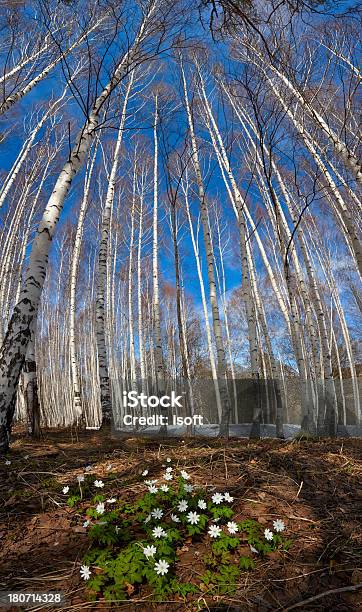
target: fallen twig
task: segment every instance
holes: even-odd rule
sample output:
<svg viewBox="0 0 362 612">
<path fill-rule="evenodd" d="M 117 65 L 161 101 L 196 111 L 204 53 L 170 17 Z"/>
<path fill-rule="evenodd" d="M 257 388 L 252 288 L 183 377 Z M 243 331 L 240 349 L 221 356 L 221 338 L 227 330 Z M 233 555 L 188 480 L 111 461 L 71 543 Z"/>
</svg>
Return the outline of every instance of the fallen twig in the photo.
<svg viewBox="0 0 362 612">
<path fill-rule="evenodd" d="M 351 592 L 356 591 L 362 588 L 362 583 L 358 584 L 336 589 L 331 589 L 299 602 L 289 607 L 285 608 L 279 608 L 283 612 L 288 612 L 296 608 L 304 606 L 317 600 L 326 597 L 326 596 L 344 592 Z"/>
</svg>

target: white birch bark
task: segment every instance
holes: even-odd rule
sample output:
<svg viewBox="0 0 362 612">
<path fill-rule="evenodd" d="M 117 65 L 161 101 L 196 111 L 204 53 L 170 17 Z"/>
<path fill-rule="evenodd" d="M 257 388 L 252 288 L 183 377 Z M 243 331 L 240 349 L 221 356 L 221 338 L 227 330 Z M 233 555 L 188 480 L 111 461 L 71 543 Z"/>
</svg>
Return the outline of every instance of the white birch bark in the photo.
<svg viewBox="0 0 362 612">
<path fill-rule="evenodd" d="M 217 234 L 218 249 L 220 261 L 221 273 L 221 280 L 219 277 L 218 269 L 215 260 L 215 268 L 219 286 L 220 298 L 222 305 L 224 317 L 224 323 L 226 335 L 226 339 L 229 358 L 230 370 L 233 388 L 234 410 L 234 420 L 235 424 L 238 424 L 238 412 L 237 391 L 235 379 L 235 373 L 234 362 L 232 353 L 231 338 L 228 316 L 228 307 L 226 295 L 226 279 L 224 261 L 224 254 L 223 256 L 224 249 L 222 243 L 222 234 L 217 213 L 215 222 Z"/>
<path fill-rule="evenodd" d="M 222 407 L 222 419 L 220 425 L 220 435 L 227 435 L 229 426 L 230 414 L 230 409 L 226 381 L 226 365 L 225 352 L 223 343 L 222 330 L 217 297 L 214 267 L 214 261 L 208 223 L 208 215 L 206 199 L 199 159 L 192 115 L 188 96 L 186 78 L 181 60 L 180 64 L 183 83 L 183 89 L 191 141 L 192 159 L 195 170 L 199 197 L 203 230 L 209 287 L 211 309 L 212 313 L 213 327 L 217 356 L 217 370 L 220 395 Z"/>
<path fill-rule="evenodd" d="M 74 146 L 56 182 L 54 189 L 45 209 L 44 214 L 33 243 L 28 269 L 19 301 L 14 310 L 0 353 L 0 451 L 6 450 L 9 445 L 11 428 L 15 407 L 16 390 L 24 360 L 29 339 L 29 330 L 32 322 L 37 313 L 40 298 L 45 278 L 51 241 L 66 197 L 70 189 L 74 177 L 81 167 L 87 155 L 98 124 L 100 111 L 113 90 L 129 70 L 143 40 L 147 35 L 147 26 L 157 4 L 153 2 L 141 25 L 137 36 L 132 46 L 123 57 L 114 72 L 112 77 L 95 102 L 93 109 L 79 133 Z"/>
<path fill-rule="evenodd" d="M 132 198 L 131 213 L 131 228 L 129 252 L 128 286 L 128 309 L 129 331 L 130 366 L 131 385 L 133 390 L 136 380 L 136 371 L 135 348 L 134 332 L 133 309 L 133 263 L 134 240 L 135 226 L 135 215 L 136 193 L 136 183 L 137 161 L 135 158 L 134 162 Z"/>
<path fill-rule="evenodd" d="M 242 291 L 246 312 L 248 328 L 248 336 L 251 370 L 251 377 L 256 380 L 255 387 L 256 394 L 255 400 L 253 426 L 250 435 L 253 437 L 260 437 L 260 421 L 261 415 L 259 378 L 260 372 L 258 356 L 258 340 L 256 316 L 250 273 L 247 246 L 247 230 L 244 213 L 245 203 L 237 186 L 225 148 L 221 134 L 213 115 L 211 107 L 208 100 L 202 76 L 198 66 L 198 73 L 201 86 L 200 88 L 206 113 L 208 118 L 209 131 L 215 135 L 218 143 L 221 159 L 232 188 L 237 215 L 240 243 L 240 250 L 242 270 Z"/>
<path fill-rule="evenodd" d="M 189 222 L 190 234 L 192 243 L 199 283 L 202 304 L 204 317 L 209 358 L 212 377 L 214 384 L 216 403 L 219 421 L 221 423 L 222 415 L 222 408 L 215 359 L 212 341 L 212 336 L 209 319 L 207 301 L 202 272 L 199 249 L 195 235 L 190 211 L 188 195 L 188 189 L 189 191 L 187 172 L 184 180 L 183 180 L 181 184 L 184 196 L 186 213 Z"/>
<path fill-rule="evenodd" d="M 275 67 L 272 63 L 268 63 L 267 67 L 281 82 L 285 84 L 302 107 L 314 120 L 316 124 L 320 127 L 327 137 L 332 146 L 343 162 L 347 169 L 349 169 L 358 183 L 362 183 L 362 165 L 353 152 L 349 150 L 346 144 L 340 140 L 339 136 L 335 132 L 327 123 L 321 114 L 315 108 L 292 83 L 285 74 Z M 263 66 L 263 72 L 266 73 L 264 59 L 256 48 L 248 45 L 248 46 L 257 57 Z"/>
<path fill-rule="evenodd" d="M 35 350 L 35 329 L 36 321 L 34 320 L 32 327 L 30 340 L 28 344 L 23 371 L 23 391 L 26 407 L 28 420 L 29 432 L 34 438 L 39 439 L 41 434 L 40 425 L 40 408 L 38 394 L 37 372 Z"/>
<path fill-rule="evenodd" d="M 104 16 L 93 26 L 81 36 L 65 51 L 61 53 L 47 66 L 23 88 L 15 93 L 7 97 L 0 105 L 0 116 L 4 114 L 8 111 L 29 92 L 39 83 L 63 60 L 88 37 L 90 33 L 96 29 L 105 20 Z"/>
<path fill-rule="evenodd" d="M 44 114 L 43 116 L 32 131 L 23 146 L 5 180 L 0 192 L 0 208 L 2 207 L 11 188 L 15 182 L 21 171 L 24 163 L 34 143 L 36 136 L 42 128 L 48 119 L 50 117 L 59 109 L 60 103 L 64 98 L 67 90 L 67 87 L 60 98 L 54 102 Z"/>
<path fill-rule="evenodd" d="M 158 119 L 158 93 L 156 93 L 154 100 L 155 107 L 154 112 L 153 137 L 154 151 L 153 178 L 153 204 L 152 245 L 152 267 L 153 289 L 153 314 L 154 336 L 154 354 L 157 395 L 163 396 L 165 392 L 165 375 L 161 328 L 161 318 L 159 296 L 159 280 L 158 257 L 158 207 L 159 203 L 158 188 L 158 137 L 157 133 Z M 165 434 L 167 431 L 166 423 L 160 426 L 160 434 Z M 162 414 L 165 420 L 168 414 L 167 409 L 162 408 Z"/>
<path fill-rule="evenodd" d="M 286 274 L 284 269 L 284 276 L 288 292 L 291 319 L 290 324 L 290 328 L 301 384 L 302 413 L 304 417 L 303 427 L 308 430 L 314 431 L 313 420 L 313 415 L 311 411 L 310 398 L 310 380 L 301 342 L 302 332 L 302 328 L 298 311 L 295 300 L 291 274 Z M 235 213 L 239 219 L 239 209 L 247 211 L 246 203 L 242 201 L 241 196 L 232 173 L 221 135 L 217 127 L 215 120 L 213 120 L 211 109 L 206 107 L 207 113 L 212 124 L 212 129 L 210 133 L 219 162 L 222 166 L 221 170 L 224 178 L 226 173 L 232 187 L 232 192 L 228 189 L 229 196 L 234 203 L 236 209 Z M 254 430 L 253 435 L 258 435 L 258 426 L 256 417 Z M 258 345 L 254 343 L 255 354 L 257 354 Z M 218 147 L 213 132 L 217 138 L 220 150 L 218 153 Z M 251 328 L 248 335 L 253 334 L 253 328 Z M 265 199 L 265 190 L 262 190 L 262 195 Z M 238 197 L 239 199 L 239 205 L 235 204 Z M 278 428 L 282 433 L 279 420 Z M 280 236 L 280 232 L 276 231 L 276 235 Z M 283 245 L 280 245 L 283 251 Z M 256 410 L 260 410 L 257 406 Z"/>
<path fill-rule="evenodd" d="M 362 246 L 356 232 L 354 222 L 348 209 L 344 202 L 342 197 L 333 178 L 322 160 L 309 136 L 308 136 L 304 127 L 287 105 L 281 94 L 272 81 L 268 77 L 268 82 L 272 89 L 274 94 L 279 101 L 288 116 L 303 139 L 307 148 L 315 161 L 326 181 L 334 198 L 339 212 L 342 218 L 349 236 L 357 265 L 361 277 L 362 279 Z"/>
<path fill-rule="evenodd" d="M 115 185 L 116 181 L 121 147 L 126 118 L 127 106 L 129 97 L 133 83 L 134 73 L 132 72 L 129 79 L 126 90 L 121 114 L 121 118 L 118 133 L 108 185 L 105 203 L 103 208 L 102 215 L 101 237 L 98 258 L 97 294 L 96 303 L 96 319 L 97 341 L 101 404 L 104 422 L 109 422 L 111 418 L 112 407 L 111 406 L 111 394 L 106 339 L 106 310 L 105 297 L 107 285 L 107 266 L 109 251 L 109 242 L 110 224 L 114 200 Z"/>
<path fill-rule="evenodd" d="M 139 356 L 140 366 L 141 388 L 142 392 L 148 393 L 146 375 L 145 353 L 144 344 L 144 327 L 143 322 L 142 299 L 142 244 L 143 234 L 144 194 L 142 186 L 140 194 L 139 214 L 138 244 L 137 251 L 137 293 L 138 315 L 138 338 Z"/>
<path fill-rule="evenodd" d="M 321 248 L 319 248 L 312 236 L 309 232 L 309 237 L 313 246 L 313 251 L 316 255 L 320 264 L 332 295 L 332 297 L 339 319 L 344 340 L 350 369 L 355 411 L 355 415 L 357 424 L 361 423 L 361 412 L 359 386 L 356 369 L 351 339 L 344 311 L 342 306 L 338 289 L 332 271 L 331 263 L 327 253 L 323 253 Z"/>
<path fill-rule="evenodd" d="M 78 360 L 76 334 L 75 330 L 76 318 L 76 290 L 82 243 L 83 230 L 84 222 L 88 206 L 88 199 L 92 176 L 97 153 L 97 145 L 96 145 L 92 156 L 88 163 L 85 178 L 83 196 L 79 212 L 73 251 L 71 259 L 70 280 L 70 294 L 69 317 L 69 338 L 73 401 L 74 410 L 78 422 L 81 419 L 83 410 L 82 408 L 81 389 Z"/>
</svg>

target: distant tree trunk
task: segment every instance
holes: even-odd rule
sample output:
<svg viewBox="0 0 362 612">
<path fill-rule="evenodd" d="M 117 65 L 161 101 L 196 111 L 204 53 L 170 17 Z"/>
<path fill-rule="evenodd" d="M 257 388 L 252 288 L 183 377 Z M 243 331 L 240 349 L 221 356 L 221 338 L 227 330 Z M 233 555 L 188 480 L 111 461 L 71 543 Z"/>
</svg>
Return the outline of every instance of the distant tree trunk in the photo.
<svg viewBox="0 0 362 612">
<path fill-rule="evenodd" d="M 152 252 L 153 295 L 153 314 L 154 336 L 154 352 L 157 392 L 160 397 L 165 394 L 165 376 L 163 358 L 162 338 L 161 331 L 161 320 L 159 296 L 159 280 L 158 257 L 158 137 L 157 133 L 158 119 L 158 95 L 156 92 L 155 99 L 154 120 L 153 129 L 154 151 L 153 195 L 153 229 Z M 167 433 L 167 425 L 163 424 L 160 428 L 159 433 L 163 435 Z M 166 421 L 168 414 L 167 409 L 162 408 L 161 413 Z"/>
<path fill-rule="evenodd" d="M 261 405 L 260 384 L 260 370 L 258 360 L 258 340 L 255 308 L 251 282 L 246 239 L 247 241 L 247 230 L 244 211 L 245 204 L 236 183 L 221 135 L 213 115 L 207 96 L 200 69 L 198 68 L 201 86 L 201 93 L 203 98 L 204 106 L 208 119 L 210 133 L 212 133 L 214 148 L 217 148 L 216 138 L 218 143 L 220 159 L 231 185 L 233 194 L 234 202 L 236 208 L 239 232 L 241 261 L 242 269 L 242 291 L 246 312 L 248 328 L 248 337 L 251 368 L 251 374 L 254 399 L 253 422 L 250 435 L 253 438 L 260 438 L 260 432 Z"/>
<path fill-rule="evenodd" d="M 133 310 L 133 266 L 134 268 L 133 260 L 135 225 L 135 214 L 136 192 L 136 183 L 137 161 L 135 158 L 134 163 L 132 200 L 131 211 L 131 231 L 129 251 L 128 285 L 128 310 L 129 332 L 130 367 L 131 385 L 133 390 L 136 382 L 136 372 L 135 349 L 134 333 Z"/>
<path fill-rule="evenodd" d="M 174 199 L 170 204 L 172 238 L 173 242 L 176 290 L 176 301 L 179 345 L 181 358 L 183 385 L 186 383 L 186 392 L 185 396 L 187 403 L 186 409 L 187 415 L 193 415 L 193 392 L 189 376 L 189 372 L 187 360 L 187 345 L 185 341 L 185 330 L 183 322 L 182 314 L 180 272 L 180 262 L 178 242 L 178 234 L 176 214 L 176 203 Z"/>
<path fill-rule="evenodd" d="M 82 202 L 80 207 L 73 250 L 70 267 L 70 297 L 69 320 L 69 343 L 71 367 L 74 412 L 78 423 L 82 417 L 82 405 L 81 390 L 77 350 L 77 345 L 75 329 L 76 311 L 76 296 L 77 280 L 80 260 L 84 220 L 88 206 L 88 200 L 91 181 L 94 165 L 97 154 L 97 146 L 96 146 L 92 157 L 89 161 L 86 173 Z"/>
<path fill-rule="evenodd" d="M 142 392 L 148 392 L 147 386 L 145 357 L 144 338 L 144 331 L 142 305 L 142 248 L 143 226 L 144 193 L 142 191 L 140 195 L 139 224 L 138 244 L 137 255 L 137 289 L 138 311 L 138 340 L 139 350 L 140 370 L 141 384 Z"/>
<path fill-rule="evenodd" d="M 112 411 L 108 361 L 106 345 L 105 312 L 105 297 L 107 285 L 107 264 L 109 253 L 109 242 L 110 224 L 113 206 L 115 186 L 119 162 L 119 158 L 125 124 L 128 101 L 134 78 L 134 73 L 132 72 L 129 79 L 125 95 L 115 149 L 113 157 L 113 161 L 108 183 L 106 198 L 102 214 L 101 238 L 98 259 L 97 295 L 96 304 L 96 323 L 98 356 L 101 402 L 103 418 L 103 422 L 110 422 Z"/>
<path fill-rule="evenodd" d="M 202 274 L 201 264 L 199 250 L 196 241 L 190 211 L 188 195 L 188 183 L 185 187 L 182 182 L 183 189 L 185 200 L 186 213 L 188 218 L 191 238 L 195 259 L 196 266 L 199 282 L 202 303 L 206 333 L 207 342 L 211 373 L 214 385 L 216 404 L 219 423 L 222 419 L 222 409 L 219 386 L 212 342 L 212 337 L 209 319 L 204 282 Z"/>
<path fill-rule="evenodd" d="M 192 158 L 195 170 L 201 213 L 201 220 L 202 224 L 207 264 L 207 269 L 214 335 L 217 355 L 217 367 L 218 379 L 222 409 L 222 419 L 220 425 L 220 435 L 227 436 L 229 431 L 230 409 L 226 379 L 226 362 L 221 323 L 217 296 L 214 266 L 214 259 L 208 222 L 208 211 L 200 165 L 192 115 L 188 97 L 186 81 L 182 63 L 181 61 L 181 68 L 186 109 L 191 138 Z"/>
</svg>

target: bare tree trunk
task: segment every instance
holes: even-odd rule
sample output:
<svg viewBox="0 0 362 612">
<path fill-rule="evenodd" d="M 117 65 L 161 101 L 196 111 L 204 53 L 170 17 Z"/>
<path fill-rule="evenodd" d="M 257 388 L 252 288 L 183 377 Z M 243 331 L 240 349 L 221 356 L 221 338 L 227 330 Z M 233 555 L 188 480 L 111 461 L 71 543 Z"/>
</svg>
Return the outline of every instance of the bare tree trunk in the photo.
<svg viewBox="0 0 362 612">
<path fill-rule="evenodd" d="M 77 345 L 75 329 L 76 313 L 76 296 L 77 280 L 80 260 L 84 220 L 88 206 L 88 200 L 91 181 L 94 165 L 97 154 L 97 144 L 92 157 L 89 161 L 86 173 L 84 187 L 84 191 L 79 213 L 74 244 L 73 253 L 71 259 L 70 282 L 70 296 L 69 319 L 69 341 L 73 395 L 74 411 L 76 415 L 77 422 L 81 420 L 83 410 L 82 406 L 81 389 L 79 373 L 78 358 L 76 346 Z"/>
<path fill-rule="evenodd" d="M 40 421 L 40 408 L 38 394 L 37 371 L 35 352 L 35 332 L 34 325 L 31 334 L 31 338 L 28 344 L 24 365 L 23 372 L 24 395 L 26 407 L 26 411 L 28 416 L 29 432 L 35 439 L 39 439 L 41 436 Z"/>
<path fill-rule="evenodd" d="M 132 72 L 128 82 L 123 105 L 117 140 L 113 157 L 113 161 L 108 183 L 106 198 L 102 214 L 102 219 L 101 238 L 98 259 L 97 293 L 96 306 L 96 319 L 97 341 L 101 402 L 103 417 L 103 422 L 110 422 L 112 411 L 108 361 L 106 344 L 105 309 L 105 297 L 107 286 L 107 264 L 109 253 L 109 242 L 110 224 L 113 207 L 115 186 L 119 162 L 119 158 L 126 118 L 127 107 L 128 101 L 134 78 L 134 73 Z"/>
<path fill-rule="evenodd" d="M 38 306 L 46 274 L 49 251 L 53 234 L 74 177 L 79 171 L 87 155 L 99 121 L 99 114 L 105 102 L 113 90 L 130 70 L 130 66 L 142 40 L 146 35 L 145 29 L 149 19 L 155 8 L 155 2 L 145 17 L 133 45 L 119 63 L 111 79 L 97 99 L 91 112 L 77 137 L 76 142 L 57 180 L 52 194 L 45 209 L 43 217 L 33 244 L 27 273 L 18 304 L 15 306 L 0 353 L 0 452 L 6 452 L 9 446 L 11 429 L 15 407 L 16 392 L 20 374 L 22 369 L 30 336 L 30 326 L 38 311 Z"/>
<path fill-rule="evenodd" d="M 202 274 L 199 250 L 196 241 L 190 211 L 188 195 L 188 181 L 186 186 L 182 180 L 182 187 L 185 199 L 185 203 L 186 211 L 189 223 L 190 232 L 193 248 L 198 276 L 202 303 L 206 333 L 207 343 L 210 363 L 210 367 L 214 386 L 217 410 L 219 422 L 222 420 L 222 409 L 219 386 L 216 367 L 213 347 L 212 342 L 212 337 L 209 319 L 204 283 Z"/>
<path fill-rule="evenodd" d="M 152 253 L 153 294 L 153 313 L 154 335 L 154 352 L 157 392 L 159 396 L 163 396 L 165 392 L 165 376 L 163 354 L 161 328 L 161 321 L 159 295 L 158 247 L 158 137 L 157 133 L 158 119 L 158 95 L 156 92 L 155 99 L 154 122 L 153 128 L 154 150 L 153 199 L 153 230 Z M 163 435 L 167 433 L 167 420 L 168 412 L 166 408 L 162 408 L 161 412 L 165 422 L 160 427 L 159 433 Z"/>
<path fill-rule="evenodd" d="M 191 144 L 193 160 L 196 176 L 201 211 L 201 215 L 207 264 L 207 272 L 208 276 L 211 308 L 212 312 L 213 328 L 217 354 L 217 370 L 222 410 L 222 419 L 220 425 L 220 435 L 228 435 L 230 415 L 230 408 L 226 380 L 226 363 L 217 295 L 214 268 L 214 260 L 208 222 L 208 212 L 201 171 L 195 134 L 192 115 L 188 97 L 186 81 L 182 63 L 180 62 L 183 81 L 184 95 L 191 139 Z"/>
<path fill-rule="evenodd" d="M 98 20 L 94 26 L 88 30 L 71 45 L 67 50 L 63 52 L 54 60 L 39 74 L 34 78 L 23 88 L 5 99 L 3 103 L 0 106 L 0 116 L 8 111 L 13 107 L 15 103 L 19 101 L 39 83 L 63 60 L 78 46 L 87 38 L 89 34 L 97 28 L 105 19 L 105 16 L 102 19 Z"/>
</svg>

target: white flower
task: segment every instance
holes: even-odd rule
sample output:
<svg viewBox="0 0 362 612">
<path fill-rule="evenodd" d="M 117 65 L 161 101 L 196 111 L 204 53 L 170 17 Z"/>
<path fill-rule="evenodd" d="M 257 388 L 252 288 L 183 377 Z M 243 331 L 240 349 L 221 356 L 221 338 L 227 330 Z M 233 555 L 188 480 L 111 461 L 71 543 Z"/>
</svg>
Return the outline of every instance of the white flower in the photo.
<svg viewBox="0 0 362 612">
<path fill-rule="evenodd" d="M 86 471 L 90 471 L 92 469 L 91 465 L 87 465 L 85 468 Z"/>
<path fill-rule="evenodd" d="M 157 483 L 157 479 L 152 479 L 154 480 L 145 480 L 145 484 L 149 486 L 153 485 Z"/>
<path fill-rule="evenodd" d="M 250 544 L 250 548 L 251 552 L 258 554 L 258 550 L 252 546 Z"/>
<path fill-rule="evenodd" d="M 11 461 L 10 460 L 6 460 L 5 463 L 5 465 L 10 465 L 11 463 Z"/>
<path fill-rule="evenodd" d="M 281 532 L 285 530 L 285 525 L 283 521 L 279 519 L 275 520 L 277 521 L 273 521 L 273 528 L 274 528 L 276 532 Z"/>
<path fill-rule="evenodd" d="M 170 491 L 169 490 L 169 487 L 166 485 L 161 485 L 160 487 L 161 491 L 166 492 Z"/>
<path fill-rule="evenodd" d="M 189 480 L 190 476 L 189 475 L 185 470 L 181 470 L 181 473 L 180 471 L 182 478 L 184 478 L 185 480 Z"/>
<path fill-rule="evenodd" d="M 206 502 L 202 499 L 198 501 L 198 507 L 201 509 L 206 509 L 207 507 L 207 506 Z"/>
<path fill-rule="evenodd" d="M 212 497 L 212 501 L 217 505 L 218 505 L 222 502 L 223 498 L 223 495 L 219 493 L 215 493 Z"/>
<path fill-rule="evenodd" d="M 85 478 L 84 479 L 84 475 L 78 475 L 77 478 L 78 482 L 81 483 L 79 482 L 84 482 Z"/>
<path fill-rule="evenodd" d="M 183 512 L 187 510 L 188 506 L 188 502 L 185 500 L 181 500 L 178 505 L 177 507 L 180 512 Z"/>
<path fill-rule="evenodd" d="M 222 531 L 220 527 L 216 525 L 211 525 L 208 531 L 208 534 L 213 538 L 219 537 Z"/>
<path fill-rule="evenodd" d="M 234 497 L 232 496 L 227 492 L 223 495 L 225 501 L 230 502 L 234 501 Z"/>
<path fill-rule="evenodd" d="M 187 519 L 189 523 L 193 525 L 193 524 L 197 524 L 199 520 L 200 516 L 200 515 L 195 512 L 189 512 L 187 516 Z"/>
<path fill-rule="evenodd" d="M 158 508 L 156 508 L 152 511 L 151 512 L 151 516 L 157 519 L 161 519 L 163 515 L 163 513 L 162 509 Z"/>
<path fill-rule="evenodd" d="M 143 552 L 146 557 L 153 557 L 154 555 L 157 551 L 156 547 L 152 545 L 148 545 L 148 546 L 143 548 Z"/>
<path fill-rule="evenodd" d="M 115 528 L 116 533 L 118 534 L 120 530 L 120 527 L 117 525 Z"/>
<path fill-rule="evenodd" d="M 158 492 L 158 488 L 154 485 L 150 485 L 148 488 L 149 492 L 153 494 L 157 493 Z"/>
<path fill-rule="evenodd" d="M 159 560 L 159 561 L 155 563 L 154 568 L 157 574 L 162 576 L 168 573 L 169 563 L 168 563 L 164 560 Z"/>
<path fill-rule="evenodd" d="M 62 490 L 63 494 L 67 494 L 69 491 L 69 486 L 64 486 Z"/>
<path fill-rule="evenodd" d="M 227 527 L 230 534 L 234 534 L 238 531 L 238 527 L 236 523 L 232 521 L 231 521 L 227 523 Z"/>
<path fill-rule="evenodd" d="M 165 537 L 167 535 L 165 531 L 162 527 L 155 527 L 152 532 L 154 537 L 157 538 Z"/>
<path fill-rule="evenodd" d="M 94 486 L 97 488 L 103 488 L 104 486 L 104 484 L 102 480 L 95 480 L 94 482 Z"/>
<path fill-rule="evenodd" d="M 80 569 L 80 574 L 83 579 L 84 580 L 86 581 L 90 579 L 91 573 L 89 566 L 85 565 L 82 565 Z"/>
<path fill-rule="evenodd" d="M 169 467 L 166 468 L 166 473 L 171 473 L 173 470 L 173 468 L 169 466 Z"/>
<path fill-rule="evenodd" d="M 191 493 L 194 487 L 190 484 L 186 484 L 185 486 L 184 484 L 184 488 L 186 492 Z"/>
<path fill-rule="evenodd" d="M 168 457 L 166 460 L 167 463 L 170 463 L 172 461 L 171 458 Z"/>
<path fill-rule="evenodd" d="M 147 476 L 149 472 L 147 469 L 142 472 L 142 476 Z"/>
<path fill-rule="evenodd" d="M 151 520 L 152 516 L 151 518 L 151 514 L 149 514 L 146 518 L 144 522 L 147 523 Z"/>
<path fill-rule="evenodd" d="M 178 515 L 172 514 L 171 515 L 171 520 L 174 522 L 179 523 L 180 521 L 179 517 L 176 516 Z"/>
<path fill-rule="evenodd" d="M 267 529 L 264 530 L 264 535 L 265 539 L 269 541 L 273 540 L 273 534 L 271 530 Z"/>
<path fill-rule="evenodd" d="M 168 472 L 164 475 L 164 479 L 168 481 L 171 481 L 173 478 L 172 474 Z"/>
<path fill-rule="evenodd" d="M 110 504 L 112 504 L 116 502 L 117 501 L 116 498 L 109 498 L 111 499 L 107 499 L 106 502 Z"/>
<path fill-rule="evenodd" d="M 86 528 L 88 527 L 90 522 L 88 521 L 90 520 L 87 520 L 83 522 L 83 527 Z"/>
<path fill-rule="evenodd" d="M 103 514 L 105 511 L 105 506 L 104 502 L 100 502 L 96 507 L 96 512 L 99 514 Z"/>
</svg>

